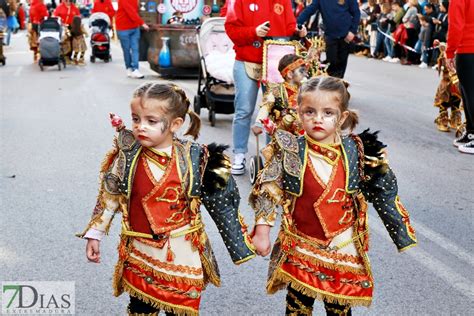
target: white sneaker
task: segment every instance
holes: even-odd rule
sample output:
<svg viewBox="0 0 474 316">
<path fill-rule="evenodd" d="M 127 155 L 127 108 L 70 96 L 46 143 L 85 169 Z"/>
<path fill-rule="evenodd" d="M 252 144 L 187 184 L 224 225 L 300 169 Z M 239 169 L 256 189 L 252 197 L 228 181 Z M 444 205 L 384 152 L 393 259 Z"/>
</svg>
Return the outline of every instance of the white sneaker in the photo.
<svg viewBox="0 0 474 316">
<path fill-rule="evenodd" d="M 234 159 L 231 170 L 232 175 L 241 175 L 245 173 L 245 166 L 246 162 L 245 155 L 244 153 L 237 153 L 236 155 L 235 153 Z"/>
<path fill-rule="evenodd" d="M 382 60 L 386 62 L 390 62 L 391 59 L 393 59 L 389 56 L 387 56 L 382 59 Z"/>
<path fill-rule="evenodd" d="M 141 73 L 140 73 L 138 69 L 136 69 L 131 73 L 130 77 L 136 79 L 143 79 L 144 77 L 145 76 Z"/>
<path fill-rule="evenodd" d="M 469 142 L 464 144 L 464 145 L 459 146 L 458 149 L 460 152 L 468 154 L 474 154 L 474 140 L 473 140 Z"/>
<path fill-rule="evenodd" d="M 428 65 L 426 63 L 422 62 L 418 67 L 424 69 L 428 68 Z"/>
<path fill-rule="evenodd" d="M 127 68 L 126 73 L 127 71 L 127 77 L 129 77 L 130 78 L 132 74 L 133 70 L 132 68 Z"/>
<path fill-rule="evenodd" d="M 434 65 L 432 68 L 433 70 L 437 70 L 438 68 L 438 64 Z"/>
<path fill-rule="evenodd" d="M 398 58 L 393 58 L 388 62 L 392 63 L 396 63 L 400 62 L 400 59 Z"/>
</svg>

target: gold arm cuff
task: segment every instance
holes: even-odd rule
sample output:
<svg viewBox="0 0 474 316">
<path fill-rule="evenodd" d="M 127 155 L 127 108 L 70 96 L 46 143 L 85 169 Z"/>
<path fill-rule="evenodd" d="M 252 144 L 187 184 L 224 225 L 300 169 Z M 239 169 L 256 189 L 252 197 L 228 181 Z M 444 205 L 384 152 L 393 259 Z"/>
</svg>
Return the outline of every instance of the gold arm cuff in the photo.
<svg viewBox="0 0 474 316">
<path fill-rule="evenodd" d="M 399 249 L 398 252 L 401 253 L 409 249 L 418 245 L 419 244 L 415 243 L 413 244 L 412 244 L 403 248 Z"/>
</svg>

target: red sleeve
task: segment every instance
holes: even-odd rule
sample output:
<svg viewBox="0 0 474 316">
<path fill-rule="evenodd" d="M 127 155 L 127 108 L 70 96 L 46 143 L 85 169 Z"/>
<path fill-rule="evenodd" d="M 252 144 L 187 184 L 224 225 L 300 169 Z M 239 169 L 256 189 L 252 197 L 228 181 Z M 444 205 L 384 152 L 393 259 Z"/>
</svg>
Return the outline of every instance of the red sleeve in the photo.
<svg viewBox="0 0 474 316">
<path fill-rule="evenodd" d="M 60 17 L 61 12 L 61 8 L 63 7 L 59 6 L 53 11 L 53 12 L 52 16 L 56 17 Z"/>
<path fill-rule="evenodd" d="M 463 35 L 463 30 L 466 23 L 465 18 L 466 13 L 465 11 L 466 5 L 465 0 L 451 0 L 448 13 L 448 21 L 449 25 L 448 30 L 447 44 L 447 48 L 446 52 L 447 58 L 454 58 L 454 55 L 462 39 Z"/>
<path fill-rule="evenodd" d="M 227 9 L 227 2 L 230 0 L 226 0 L 224 5 L 221 9 L 220 12 L 219 16 L 220 14 L 220 17 L 226 17 Z"/>
<path fill-rule="evenodd" d="M 137 24 L 142 25 L 144 24 L 144 22 L 138 14 L 138 12 L 137 7 L 138 3 L 130 0 L 124 0 L 119 2 L 123 8 L 126 14 L 130 19 L 131 20 Z"/>
<path fill-rule="evenodd" d="M 228 0 L 226 19 L 225 25 L 226 33 L 236 46 L 243 46 L 252 45 L 255 40 L 258 40 L 258 37 L 256 33 L 256 27 L 252 25 L 253 26 L 245 26 L 245 24 L 242 7 L 242 0 Z"/>
<path fill-rule="evenodd" d="M 107 13 L 112 21 L 113 16 L 115 16 L 116 12 L 113 6 L 111 1 L 110 1 L 108 2 L 107 3 Z"/>
<path fill-rule="evenodd" d="M 290 0 L 286 0 L 285 4 L 284 2 L 285 8 L 285 12 L 286 32 L 285 36 L 291 36 L 295 33 L 296 27 L 296 19 L 293 12 L 292 6 Z"/>
</svg>

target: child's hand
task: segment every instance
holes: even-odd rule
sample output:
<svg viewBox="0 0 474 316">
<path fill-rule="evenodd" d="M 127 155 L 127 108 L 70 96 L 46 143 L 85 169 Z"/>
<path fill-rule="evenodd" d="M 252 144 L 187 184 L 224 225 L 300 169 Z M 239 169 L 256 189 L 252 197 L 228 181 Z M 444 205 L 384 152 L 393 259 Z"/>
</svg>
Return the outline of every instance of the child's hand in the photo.
<svg viewBox="0 0 474 316">
<path fill-rule="evenodd" d="M 255 136 L 256 134 L 256 136 L 262 133 L 263 131 L 262 127 L 254 125 L 251 129 Z"/>
<path fill-rule="evenodd" d="M 100 241 L 95 239 L 88 239 L 86 247 L 86 255 L 88 260 L 95 263 L 100 263 Z"/>
<path fill-rule="evenodd" d="M 267 21 L 256 27 L 256 35 L 260 37 L 265 37 L 269 31 L 270 29 L 269 25 L 269 21 Z"/>
<path fill-rule="evenodd" d="M 257 225 L 255 229 L 255 233 L 252 239 L 252 243 L 256 248 L 256 253 L 261 256 L 266 256 L 270 253 L 271 249 L 271 243 L 269 237 L 270 226 L 264 225 Z"/>
</svg>

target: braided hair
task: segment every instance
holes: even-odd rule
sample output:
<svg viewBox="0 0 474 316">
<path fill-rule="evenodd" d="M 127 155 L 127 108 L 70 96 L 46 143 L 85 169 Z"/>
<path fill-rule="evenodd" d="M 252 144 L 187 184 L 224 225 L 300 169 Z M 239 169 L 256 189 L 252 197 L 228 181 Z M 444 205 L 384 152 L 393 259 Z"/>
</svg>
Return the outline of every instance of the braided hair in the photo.
<svg viewBox="0 0 474 316">
<path fill-rule="evenodd" d="M 195 112 L 190 109 L 190 102 L 185 93 L 179 86 L 169 83 L 159 83 L 147 82 L 138 87 L 133 94 L 133 98 L 140 98 L 142 103 L 148 99 L 163 101 L 167 101 L 164 111 L 169 120 L 173 120 L 176 118 L 182 118 L 184 122 L 187 113 L 190 117 L 190 124 L 188 129 L 184 135 L 189 135 L 195 139 L 199 136 L 200 126 L 201 128 L 201 122 L 199 117 Z"/>
</svg>

